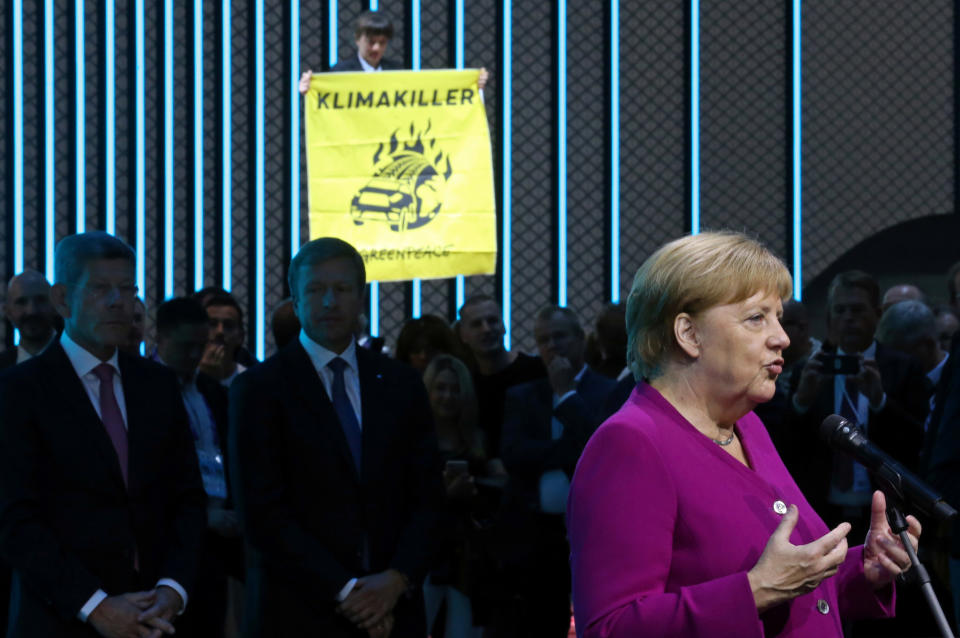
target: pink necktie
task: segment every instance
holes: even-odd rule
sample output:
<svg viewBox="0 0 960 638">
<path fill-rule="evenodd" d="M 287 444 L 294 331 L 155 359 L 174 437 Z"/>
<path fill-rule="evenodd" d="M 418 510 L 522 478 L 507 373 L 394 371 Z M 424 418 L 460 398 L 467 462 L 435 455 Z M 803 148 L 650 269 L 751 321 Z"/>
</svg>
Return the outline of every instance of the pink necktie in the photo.
<svg viewBox="0 0 960 638">
<path fill-rule="evenodd" d="M 128 477 L 128 444 L 127 433 L 119 406 L 114 392 L 113 377 L 115 371 L 113 367 L 106 363 L 101 363 L 92 370 L 99 380 L 100 384 L 100 409 L 102 422 L 110 438 L 117 455 L 125 485 L 127 485 Z"/>
</svg>

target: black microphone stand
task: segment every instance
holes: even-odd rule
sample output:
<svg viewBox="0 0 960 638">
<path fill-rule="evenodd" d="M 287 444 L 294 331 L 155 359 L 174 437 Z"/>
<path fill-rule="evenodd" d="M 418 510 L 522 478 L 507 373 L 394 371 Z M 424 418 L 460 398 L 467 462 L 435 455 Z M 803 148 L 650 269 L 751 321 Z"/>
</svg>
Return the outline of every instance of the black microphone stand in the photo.
<svg viewBox="0 0 960 638">
<path fill-rule="evenodd" d="M 892 531 L 899 536 L 904 547 L 911 561 L 912 566 L 904 574 L 904 579 L 913 584 L 919 584 L 924 596 L 937 624 L 941 634 L 945 638 L 954 638 L 954 635 L 933 589 L 929 574 L 924 566 L 920 561 L 909 538 L 908 531 L 908 524 L 902 510 L 903 502 L 895 486 L 890 484 L 886 481 L 880 481 L 887 484 L 881 488 L 886 497 L 886 516 Z"/>
</svg>

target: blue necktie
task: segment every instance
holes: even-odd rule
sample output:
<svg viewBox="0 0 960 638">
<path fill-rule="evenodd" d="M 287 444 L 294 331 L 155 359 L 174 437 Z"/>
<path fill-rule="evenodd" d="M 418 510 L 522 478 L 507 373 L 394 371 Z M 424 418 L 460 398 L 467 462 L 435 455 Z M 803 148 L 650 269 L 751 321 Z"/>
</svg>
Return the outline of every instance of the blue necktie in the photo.
<svg viewBox="0 0 960 638">
<path fill-rule="evenodd" d="M 833 457 L 833 474 L 835 486 L 843 492 L 848 492 L 853 488 L 854 478 L 854 460 L 846 454 L 834 452 Z M 852 424 L 862 430 L 858 422 L 859 418 L 856 405 L 859 400 L 859 392 L 858 387 L 853 377 L 848 375 L 845 379 L 845 392 L 841 402 L 840 415 L 846 419 Z"/>
<path fill-rule="evenodd" d="M 343 358 L 335 357 L 327 365 L 335 373 L 332 388 L 332 402 L 345 436 L 357 470 L 359 475 L 361 469 L 362 449 L 362 432 L 351 402 L 346 392 L 344 372 L 348 364 Z"/>
</svg>

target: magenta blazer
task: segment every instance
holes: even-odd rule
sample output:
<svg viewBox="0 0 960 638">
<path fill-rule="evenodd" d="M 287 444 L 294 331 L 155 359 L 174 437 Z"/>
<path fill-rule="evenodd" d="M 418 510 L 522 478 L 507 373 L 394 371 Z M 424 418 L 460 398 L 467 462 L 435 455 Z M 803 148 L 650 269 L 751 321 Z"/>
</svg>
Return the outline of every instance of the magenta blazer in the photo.
<svg viewBox="0 0 960 638">
<path fill-rule="evenodd" d="M 752 412 L 737 421 L 736 429 L 751 468 L 747 468 L 686 421 L 653 387 L 641 382 L 621 409 L 596 430 L 580 459 L 572 483 L 567 511 L 576 624 L 578 637 L 670 637 L 697 638 L 842 637 L 841 619 L 893 616 L 894 586 L 873 592 L 862 574 L 862 545 L 850 549 L 838 573 L 822 582 L 815 590 L 758 615 L 747 576 L 785 512 L 782 505 L 797 504 L 800 516 L 790 542 L 805 545 L 830 531 L 806 501 L 780 459 L 761 421 Z"/>
</svg>

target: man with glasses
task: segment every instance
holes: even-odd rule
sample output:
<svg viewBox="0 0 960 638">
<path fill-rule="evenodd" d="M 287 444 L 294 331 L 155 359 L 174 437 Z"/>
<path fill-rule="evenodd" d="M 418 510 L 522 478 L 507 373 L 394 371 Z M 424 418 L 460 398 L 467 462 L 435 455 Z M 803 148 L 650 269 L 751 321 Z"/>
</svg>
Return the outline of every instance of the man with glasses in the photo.
<svg viewBox="0 0 960 638">
<path fill-rule="evenodd" d="M 66 324 L 61 337 L 37 356 L 0 375 L 0 555 L 14 570 L 8 638 L 43 636 L 71 637 L 173 634 L 173 622 L 187 604 L 205 524 L 205 497 L 185 411 L 174 373 L 154 362 L 117 350 L 129 335 L 136 293 L 134 251 L 121 240 L 100 231 L 65 237 L 57 246 L 51 302 Z"/>
</svg>

